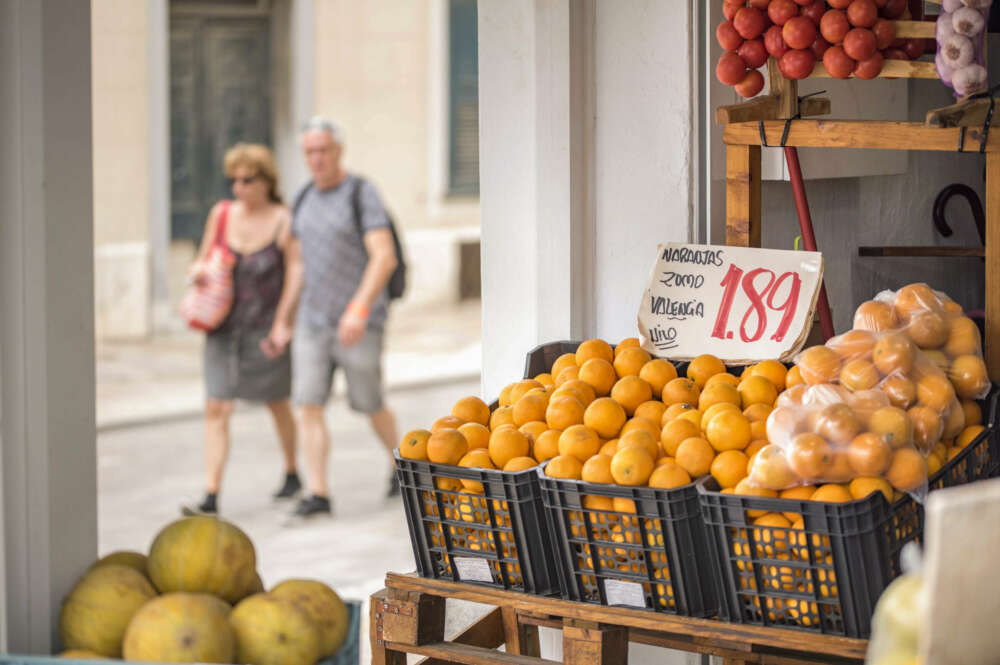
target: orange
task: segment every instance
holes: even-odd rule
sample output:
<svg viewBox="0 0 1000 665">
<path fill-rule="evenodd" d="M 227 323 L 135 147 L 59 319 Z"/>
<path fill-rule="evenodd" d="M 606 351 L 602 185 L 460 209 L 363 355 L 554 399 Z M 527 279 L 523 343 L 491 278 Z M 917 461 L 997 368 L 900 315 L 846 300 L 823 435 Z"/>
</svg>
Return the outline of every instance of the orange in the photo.
<svg viewBox="0 0 1000 665">
<path fill-rule="evenodd" d="M 477 397 L 471 396 L 459 399 L 452 408 L 451 415 L 464 422 L 474 422 L 485 426 L 489 423 L 490 411 L 488 405 L 482 400 Z"/>
<path fill-rule="evenodd" d="M 582 464 L 576 457 L 560 455 L 549 460 L 545 466 L 544 471 L 549 477 L 567 479 L 580 480 L 582 472 Z"/>
<path fill-rule="evenodd" d="M 550 388 L 554 387 L 554 378 L 551 374 L 546 372 L 547 373 L 542 373 L 535 376 L 534 379 L 540 383 L 546 388 Z"/>
<path fill-rule="evenodd" d="M 607 396 L 617 379 L 615 369 L 610 363 L 603 359 L 599 358 L 592 358 L 584 363 L 579 369 L 578 374 L 580 380 L 591 386 L 596 396 Z"/>
<path fill-rule="evenodd" d="M 504 424 L 514 425 L 513 412 L 513 406 L 502 406 L 494 410 L 491 416 L 489 425 L 490 429 L 494 431 Z"/>
<path fill-rule="evenodd" d="M 658 441 L 660 436 L 661 430 L 653 421 L 638 417 L 633 417 L 627 421 L 620 431 L 620 436 L 624 437 L 626 434 L 637 430 L 646 432 L 650 434 L 654 441 Z"/>
<path fill-rule="evenodd" d="M 986 367 L 981 357 L 977 355 L 967 354 L 956 357 L 953 361 L 949 372 L 949 376 L 959 397 L 966 399 L 981 398 L 989 388 L 990 383 Z"/>
<path fill-rule="evenodd" d="M 457 428 L 460 433 L 466 438 L 469 450 L 487 448 L 491 433 L 488 428 L 478 423 L 466 423 Z"/>
<path fill-rule="evenodd" d="M 694 409 L 693 405 L 685 403 L 676 403 L 674 404 L 666 405 L 666 408 L 661 419 L 661 425 L 664 425 L 674 419 L 682 413 L 688 410 Z"/>
<path fill-rule="evenodd" d="M 845 361 L 856 359 L 867 359 L 872 352 L 875 342 L 875 336 L 868 330 L 859 329 L 846 332 L 827 341 L 826 346 L 832 349 Z"/>
<path fill-rule="evenodd" d="M 947 455 L 947 461 L 949 462 L 962 453 L 962 448 L 955 446 L 952 447 L 948 448 Z"/>
<path fill-rule="evenodd" d="M 731 411 L 740 412 L 740 408 L 730 402 L 719 402 L 705 409 L 701 418 L 701 425 L 702 429 L 707 429 L 708 425 L 714 417 L 725 411 Z"/>
<path fill-rule="evenodd" d="M 949 323 L 948 336 L 943 348 L 944 353 L 951 357 L 974 354 L 981 352 L 981 339 L 978 327 L 972 319 L 964 316 L 953 318 Z"/>
<path fill-rule="evenodd" d="M 726 410 L 715 416 L 707 425 L 705 436 L 715 451 L 721 452 L 729 450 L 743 450 L 751 440 L 751 432 L 750 423 L 741 412 Z"/>
<path fill-rule="evenodd" d="M 897 292 L 894 305 L 897 316 L 902 323 L 908 323 L 912 317 L 919 313 L 932 312 L 940 312 L 942 308 L 940 300 L 930 287 L 923 283 L 915 283 L 903 287 Z"/>
<path fill-rule="evenodd" d="M 919 379 L 916 384 L 918 403 L 922 405 L 930 407 L 939 412 L 943 412 L 955 398 L 954 388 L 948 378 L 941 374 L 930 374 Z"/>
<path fill-rule="evenodd" d="M 698 402 L 698 408 L 704 412 L 708 407 L 721 402 L 728 402 L 733 404 L 738 407 L 742 404 L 740 394 L 736 388 L 725 384 L 718 383 L 710 386 L 706 386 L 699 395 Z"/>
<path fill-rule="evenodd" d="M 894 449 L 900 448 L 910 444 L 913 434 L 912 424 L 905 411 L 897 407 L 889 406 L 876 410 L 872 415 L 869 421 L 869 431 L 883 438 Z"/>
<path fill-rule="evenodd" d="M 449 415 L 437 419 L 432 425 L 430 429 L 431 433 L 444 429 L 456 429 L 463 424 L 465 421 L 454 416 Z"/>
<path fill-rule="evenodd" d="M 525 379 L 515 383 L 512 388 L 510 393 L 511 405 L 515 405 L 521 398 L 531 390 L 537 388 L 546 388 L 543 384 L 533 379 Z"/>
<path fill-rule="evenodd" d="M 867 428 L 871 418 L 875 411 L 885 406 L 889 406 L 890 402 L 887 396 L 881 391 L 877 389 L 871 389 L 848 394 L 847 404 L 851 409 L 864 430 Z"/>
<path fill-rule="evenodd" d="M 696 405 L 700 394 L 700 390 L 694 382 L 686 378 L 678 377 L 677 379 L 673 379 L 664 386 L 662 394 L 662 400 L 666 405 L 681 404 L 685 404 Z"/>
<path fill-rule="evenodd" d="M 932 453 L 926 457 L 928 477 L 932 477 L 940 470 L 943 465 L 942 458 L 937 455 Z"/>
<path fill-rule="evenodd" d="M 792 439 L 786 455 L 791 469 L 799 476 L 804 479 L 824 480 L 826 472 L 832 464 L 832 450 L 830 444 L 821 436 L 811 433 L 801 433 Z"/>
<path fill-rule="evenodd" d="M 564 368 L 556 377 L 554 383 L 556 388 L 569 381 L 578 379 L 579 375 L 579 367 L 574 366 Z"/>
<path fill-rule="evenodd" d="M 802 351 L 796 358 L 796 365 L 799 369 L 803 380 L 810 385 L 814 385 L 833 382 L 838 378 L 841 367 L 840 358 L 835 351 L 825 346 L 813 346 Z"/>
<path fill-rule="evenodd" d="M 676 456 L 677 449 L 681 442 L 689 438 L 701 436 L 700 428 L 688 420 L 678 419 L 667 423 L 662 429 L 660 439 L 661 445 L 665 453 L 669 456 Z"/>
<path fill-rule="evenodd" d="M 488 449 L 490 457 L 498 468 L 503 468 L 511 459 L 528 455 L 531 447 L 530 441 L 526 435 L 516 429 L 510 428 L 502 428 L 492 433 Z"/>
<path fill-rule="evenodd" d="M 955 317 L 964 315 L 964 310 L 961 305 L 960 305 L 946 296 L 940 298 L 942 310 L 947 317 Z"/>
<path fill-rule="evenodd" d="M 621 378 L 617 381 L 611 391 L 611 398 L 621 404 L 629 416 L 634 415 L 635 409 L 644 402 L 649 401 L 652 397 L 652 392 L 649 384 L 637 376 L 632 375 Z"/>
<path fill-rule="evenodd" d="M 473 449 L 463 456 L 458 463 L 458 466 L 470 468 L 496 469 L 485 449 Z M 461 479 L 461 483 L 465 490 L 475 493 L 483 493 L 483 487 L 480 482 L 471 480 Z"/>
<path fill-rule="evenodd" d="M 583 342 L 577 347 L 575 358 L 577 366 L 581 366 L 588 360 L 592 358 L 601 358 L 612 364 L 614 360 L 614 353 L 610 345 L 603 340 L 594 338 Z"/>
<path fill-rule="evenodd" d="M 798 366 L 794 366 L 789 369 L 786 375 L 786 389 L 798 385 L 804 385 L 805 383 L 804 379 L 802 378 L 801 371 Z"/>
<path fill-rule="evenodd" d="M 563 383 L 556 391 L 571 392 L 579 398 L 585 407 L 595 400 L 597 396 L 593 388 L 588 384 L 578 379 L 572 379 Z"/>
<path fill-rule="evenodd" d="M 754 540 L 758 549 L 757 555 L 769 558 L 775 558 L 788 550 L 789 535 L 785 529 L 791 528 L 791 522 L 782 515 L 777 513 L 767 513 L 754 520 L 754 525 L 774 528 L 758 528 L 753 530 Z"/>
<path fill-rule="evenodd" d="M 944 422 L 942 434 L 942 439 L 952 439 L 958 435 L 966 426 L 965 419 L 965 412 L 955 397 L 951 401 L 943 418 Z"/>
<path fill-rule="evenodd" d="M 950 366 L 950 361 L 947 355 L 945 355 L 941 350 L 927 350 L 922 350 L 926 360 L 928 360 L 942 372 L 947 373 Z"/>
<path fill-rule="evenodd" d="M 598 453 L 611 457 L 617 452 L 619 440 L 618 438 L 614 438 L 606 441 L 603 443 Z"/>
<path fill-rule="evenodd" d="M 714 375 L 727 372 L 725 366 L 721 360 L 715 356 L 710 354 L 704 354 L 696 357 L 690 361 L 686 371 L 686 376 L 690 379 L 700 388 L 704 387 L 707 380 Z"/>
<path fill-rule="evenodd" d="M 766 421 L 758 421 L 756 422 L 750 422 L 751 434 L 751 440 L 758 439 L 766 439 Z"/>
<path fill-rule="evenodd" d="M 620 497 L 615 497 L 613 500 L 614 511 L 618 512 L 636 514 L 636 507 L 633 500 Z"/>
<path fill-rule="evenodd" d="M 861 304 L 857 309 L 854 316 L 853 327 L 859 329 L 880 332 L 897 328 L 900 323 L 893 307 L 887 303 L 876 301 L 868 301 Z"/>
<path fill-rule="evenodd" d="M 943 429 L 943 422 L 938 412 L 931 408 L 923 406 L 916 406 L 908 410 L 907 414 L 913 426 L 913 440 L 915 445 L 922 450 L 928 451 L 940 440 Z"/>
<path fill-rule="evenodd" d="M 675 458 L 663 455 L 661 450 L 661 456 L 656 458 L 654 462 L 655 467 L 658 467 L 669 462 L 676 464 Z"/>
<path fill-rule="evenodd" d="M 563 370 L 569 367 L 576 367 L 577 365 L 575 355 L 574 353 L 566 353 L 558 357 L 554 363 L 550 371 L 550 375 L 554 378 L 558 376 Z"/>
<path fill-rule="evenodd" d="M 514 424 L 519 427 L 529 422 L 544 420 L 546 411 L 548 404 L 548 399 L 541 395 L 537 394 L 527 394 L 520 398 L 514 405 L 512 413 Z"/>
<path fill-rule="evenodd" d="M 559 438 L 562 432 L 556 429 L 548 429 L 536 438 L 533 448 L 533 456 L 539 462 L 543 462 L 556 456 L 559 454 L 558 447 Z"/>
<path fill-rule="evenodd" d="M 892 458 L 892 448 L 884 438 L 871 432 L 866 432 L 855 437 L 850 443 L 847 450 L 848 461 L 853 471 L 859 476 L 879 476 L 888 468 Z"/>
<path fill-rule="evenodd" d="M 751 441 L 743 451 L 747 456 L 749 460 L 752 460 L 759 451 L 770 444 L 766 437 L 761 439 L 756 439 Z"/>
<path fill-rule="evenodd" d="M 463 489 L 460 480 L 452 478 L 437 478 L 435 484 L 437 488 L 444 491 L 457 491 Z"/>
<path fill-rule="evenodd" d="M 511 405 L 510 396 L 511 392 L 513 388 L 514 384 L 507 384 L 501 391 L 498 398 L 498 406 L 502 407 Z"/>
<path fill-rule="evenodd" d="M 841 385 L 848 389 L 853 391 L 870 389 L 875 387 L 881 378 L 878 371 L 872 363 L 866 360 L 860 359 L 848 360 L 842 367 L 839 377 Z"/>
<path fill-rule="evenodd" d="M 780 406 L 772 411 L 767 420 L 767 428 L 768 438 L 777 443 L 784 443 L 796 434 L 804 431 L 806 424 L 802 416 L 800 408 Z"/>
<path fill-rule="evenodd" d="M 607 439 L 617 436 L 627 418 L 624 408 L 612 399 L 607 397 L 602 397 L 591 402 L 584 412 L 583 424 L 593 429 L 602 438 Z"/>
<path fill-rule="evenodd" d="M 978 425 L 982 423 L 982 412 L 980 406 L 974 401 L 968 399 L 964 399 L 960 402 L 965 415 L 965 426 Z"/>
<path fill-rule="evenodd" d="M 892 503 L 893 489 L 889 482 L 880 477 L 870 477 L 860 476 L 855 478 L 849 483 L 848 490 L 855 500 L 865 498 L 874 492 L 881 491 L 888 502 Z"/>
<path fill-rule="evenodd" d="M 860 424 L 852 409 L 845 404 L 832 404 L 819 411 L 814 424 L 814 431 L 834 444 L 847 444 L 860 432 Z"/>
<path fill-rule="evenodd" d="M 773 410 L 773 406 L 762 404 L 754 404 L 744 409 L 743 414 L 750 422 L 765 422 L 770 414 Z"/>
<path fill-rule="evenodd" d="M 620 485 L 631 486 L 640 486 L 646 484 L 654 468 L 654 458 L 643 447 L 631 446 L 618 449 L 619 450 L 612 459 L 610 469 L 615 482 Z"/>
<path fill-rule="evenodd" d="M 644 402 L 637 407 L 635 411 L 634 418 L 642 418 L 656 424 L 661 422 L 663 415 L 667 407 L 662 402 L 655 398 L 658 393 L 654 390 L 654 399 Z"/>
<path fill-rule="evenodd" d="M 905 329 L 907 335 L 920 349 L 936 349 L 944 345 L 948 339 L 949 327 L 943 316 L 935 312 L 918 312 L 911 317 Z"/>
<path fill-rule="evenodd" d="M 611 473 L 611 457 L 603 454 L 598 454 L 589 458 L 582 466 L 581 477 L 582 481 L 607 484 L 615 483 Z"/>
<path fill-rule="evenodd" d="M 670 381 L 677 378 L 677 371 L 673 364 L 664 359 L 654 358 L 643 365 L 639 373 L 639 377 L 649 383 L 654 395 L 660 396 L 665 385 Z"/>
<path fill-rule="evenodd" d="M 663 489 L 671 489 L 690 484 L 692 480 L 689 474 L 674 461 L 667 458 L 662 458 L 666 461 L 656 466 L 649 478 L 648 485 L 651 487 Z"/>
<path fill-rule="evenodd" d="M 406 433 L 399 444 L 400 457 L 407 459 L 425 461 L 428 459 L 427 454 L 427 444 L 432 432 L 417 429 Z"/>
<path fill-rule="evenodd" d="M 741 398 L 742 408 L 746 409 L 752 405 L 756 404 L 773 405 L 778 395 L 778 390 L 767 377 L 753 375 L 740 382 L 738 388 L 738 392 Z"/>
<path fill-rule="evenodd" d="M 832 457 L 833 461 L 826 473 L 826 478 L 829 482 L 836 483 L 844 483 L 849 481 L 855 474 L 850 465 L 848 456 L 846 451 L 835 449 Z"/>
<path fill-rule="evenodd" d="M 529 421 L 517 429 L 526 435 L 533 444 L 542 433 L 548 430 L 547 424 L 543 421 Z M 470 442 L 470 448 L 473 447 Z"/>
<path fill-rule="evenodd" d="M 622 340 L 615 346 L 614 351 L 615 358 L 626 349 L 638 347 L 640 346 L 640 340 L 635 337 L 630 337 Z"/>
<path fill-rule="evenodd" d="M 980 425 L 976 425 L 967 427 L 959 434 L 955 441 L 955 448 L 963 449 L 970 445 L 979 434 L 984 431 L 984 427 Z"/>
<path fill-rule="evenodd" d="M 559 439 L 559 455 L 570 455 L 575 457 L 583 463 L 592 456 L 598 453 L 601 443 L 596 432 L 585 425 L 572 425 L 563 431 Z"/>
<path fill-rule="evenodd" d="M 724 372 L 724 373 L 715 374 L 708 378 L 705 384 L 705 387 L 718 383 L 724 383 L 732 386 L 737 387 L 742 379 L 742 377 L 738 377 L 732 374 Z"/>
<path fill-rule="evenodd" d="M 585 410 L 580 400 L 575 397 L 566 395 L 551 398 L 544 418 L 550 428 L 564 430 L 570 426 L 582 423 Z"/>
<path fill-rule="evenodd" d="M 890 333 L 883 335 L 876 343 L 872 355 L 872 362 L 883 376 L 888 376 L 896 372 L 907 374 L 911 371 L 916 353 L 916 348 L 906 336 L 900 333 Z"/>
<path fill-rule="evenodd" d="M 677 464 L 681 467 L 693 478 L 697 478 L 709 473 L 715 452 L 710 443 L 701 437 L 691 437 L 681 442 L 677 448 L 675 457 Z"/>
<path fill-rule="evenodd" d="M 468 451 L 468 445 L 463 435 L 455 429 L 446 428 L 432 433 L 427 441 L 427 456 L 429 461 L 441 464 L 447 464 L 456 465 Z"/>
<path fill-rule="evenodd" d="M 660 450 L 658 440 L 652 436 L 647 431 L 641 430 L 634 430 L 622 435 L 619 440 L 617 448 L 618 452 L 622 451 L 626 447 L 638 446 L 644 448 L 654 460 L 659 456 Z"/>
<path fill-rule="evenodd" d="M 522 471 L 536 467 L 538 463 L 534 458 L 527 456 L 523 456 L 521 457 L 516 457 L 508 461 L 506 465 L 503 467 L 503 471 L 508 472 L 517 472 Z"/>
<path fill-rule="evenodd" d="M 776 491 L 751 484 L 749 478 L 745 478 L 738 483 L 733 489 L 734 495 L 775 498 L 779 495 Z M 747 510 L 747 516 L 751 519 L 756 519 L 765 515 L 768 511 L 758 510 Z"/>
<path fill-rule="evenodd" d="M 785 489 L 801 482 L 797 474 L 793 471 L 785 454 L 780 446 L 772 444 L 764 447 L 755 455 L 749 466 L 748 481 L 754 486 L 771 490 L 778 490 Z"/>
<path fill-rule="evenodd" d="M 614 369 L 620 379 L 625 376 L 638 376 L 643 366 L 651 360 L 650 354 L 642 348 L 637 347 L 625 348 L 621 353 L 616 354 L 613 363 Z"/>
<path fill-rule="evenodd" d="M 895 488 L 901 491 L 913 491 L 925 483 L 928 477 L 927 464 L 923 456 L 916 450 L 912 448 L 902 448 L 895 451 L 891 464 L 885 475 L 889 483 Z"/>
<path fill-rule="evenodd" d="M 774 360 L 764 360 L 752 366 L 751 372 L 751 376 L 761 376 L 769 380 L 779 392 L 785 389 L 786 385 L 787 369 L 781 362 Z"/>
<path fill-rule="evenodd" d="M 836 503 L 843 503 L 851 501 L 855 499 L 844 485 L 830 483 L 820 486 L 809 499 L 813 501 Z"/>
<path fill-rule="evenodd" d="M 809 500 L 812 495 L 816 490 L 816 486 L 812 485 L 803 485 L 782 490 L 779 494 L 779 498 L 793 500 Z M 801 519 L 801 514 L 793 512 L 784 512 L 783 515 L 791 522 Z"/>
<path fill-rule="evenodd" d="M 584 508 L 591 510 L 613 511 L 613 502 L 611 498 L 591 495 L 585 495 L 583 501 Z M 591 515 L 591 519 L 593 520 L 595 516 Z"/>
<path fill-rule="evenodd" d="M 748 457 L 741 451 L 737 450 L 726 450 L 715 457 L 710 467 L 710 473 L 716 480 L 721 488 L 735 487 L 747 474 Z"/>
<path fill-rule="evenodd" d="M 700 430 L 702 419 L 702 412 L 697 409 L 689 409 L 680 414 L 676 419 L 687 420 L 698 426 Z"/>
<path fill-rule="evenodd" d="M 914 383 L 905 377 L 900 375 L 894 375 L 885 378 L 880 387 L 882 391 L 888 398 L 892 405 L 902 409 L 907 409 L 915 403 L 916 399 L 916 387 Z"/>
</svg>

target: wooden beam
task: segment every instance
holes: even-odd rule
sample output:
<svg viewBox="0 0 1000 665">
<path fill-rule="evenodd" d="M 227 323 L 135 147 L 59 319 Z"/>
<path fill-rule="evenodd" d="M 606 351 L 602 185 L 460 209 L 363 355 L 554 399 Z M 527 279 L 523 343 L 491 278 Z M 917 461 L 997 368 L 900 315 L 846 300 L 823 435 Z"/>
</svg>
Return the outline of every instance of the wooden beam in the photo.
<svg viewBox="0 0 1000 665">
<path fill-rule="evenodd" d="M 913 38 L 934 39 L 936 36 L 936 25 L 934 20 L 913 21 L 911 20 L 897 20 L 891 22 L 895 29 L 895 34 L 897 38 Z"/>
<path fill-rule="evenodd" d="M 517 609 L 505 606 L 501 608 L 502 616 L 502 629 L 506 651 L 510 653 L 540 657 L 540 644 L 537 626 L 520 622 Z"/>
<path fill-rule="evenodd" d="M 717 107 L 716 120 L 717 124 L 729 124 L 735 122 L 742 122 L 764 120 L 774 120 L 779 118 L 779 99 L 772 95 L 763 95 L 742 103 Z M 831 103 L 829 98 L 815 97 L 809 97 L 799 102 L 799 112 L 802 117 L 812 117 L 831 114 Z"/>
<path fill-rule="evenodd" d="M 932 110 L 926 114 L 925 124 L 931 127 L 980 127 L 984 125 L 988 114 L 991 100 L 987 98 L 979 98 L 975 99 L 964 99 L 952 105 Z M 1000 117 L 996 118 L 1000 122 Z"/>
<path fill-rule="evenodd" d="M 745 145 L 728 145 L 726 151 L 727 177 L 726 230 L 726 244 L 731 246 L 760 247 L 761 241 L 761 208 L 760 147 Z"/>
<path fill-rule="evenodd" d="M 883 78 L 904 78 L 939 79 L 934 62 L 922 61 L 892 60 L 884 60 L 883 68 L 878 77 Z M 809 78 L 832 78 L 821 61 L 817 62 Z M 853 74 L 850 78 L 856 78 Z"/>
<path fill-rule="evenodd" d="M 505 642 L 504 626 L 500 607 L 494 609 L 473 623 L 450 642 L 457 644 L 463 644 L 488 649 L 496 649 Z M 415 665 L 447 665 L 447 661 L 429 657 L 421 660 Z"/>
<path fill-rule="evenodd" d="M 385 588 L 371 595 L 369 602 L 369 634 L 372 665 L 406 665 L 406 654 L 400 651 L 389 649 L 383 635 L 383 607 L 389 596 Z"/>
<path fill-rule="evenodd" d="M 767 62 L 770 94 L 776 97 L 778 102 L 777 119 L 795 118 L 799 113 L 798 88 L 797 81 L 785 78 L 781 73 L 776 59 L 770 57 Z"/>
<path fill-rule="evenodd" d="M 563 662 L 567 665 L 626 665 L 628 660 L 628 629 L 620 626 L 598 625 L 592 622 L 566 618 L 564 622 L 563 633 Z"/>
<path fill-rule="evenodd" d="M 858 256 L 867 257 L 985 257 L 985 247 L 927 246 L 865 246 L 858 248 Z"/>
<path fill-rule="evenodd" d="M 985 280 L 986 314 L 985 331 L 986 359 L 990 377 L 995 382 L 1000 382 L 1000 153 L 989 153 L 986 162 L 986 235 Z"/>
<path fill-rule="evenodd" d="M 931 128 L 919 122 L 819 120 L 793 120 L 791 124 L 785 145 L 800 147 L 849 148 L 940 151 L 957 152 L 961 130 L 957 128 Z M 726 125 L 722 138 L 726 144 L 757 146 L 761 143 L 758 122 Z M 778 146 L 785 126 L 784 121 L 770 121 L 764 123 L 767 145 Z M 981 131 L 977 128 L 968 128 L 965 132 L 964 149 L 969 152 L 979 153 Z M 990 133 L 986 148 L 987 152 L 1000 151 L 1000 131 Z"/>
<path fill-rule="evenodd" d="M 414 654 L 422 655 L 449 663 L 459 663 L 465 665 L 561 665 L 558 661 L 544 659 L 508 653 L 462 644 L 458 644 L 451 642 L 440 642 L 417 646 L 389 642 L 386 647 L 391 650 L 403 651 Z"/>
</svg>

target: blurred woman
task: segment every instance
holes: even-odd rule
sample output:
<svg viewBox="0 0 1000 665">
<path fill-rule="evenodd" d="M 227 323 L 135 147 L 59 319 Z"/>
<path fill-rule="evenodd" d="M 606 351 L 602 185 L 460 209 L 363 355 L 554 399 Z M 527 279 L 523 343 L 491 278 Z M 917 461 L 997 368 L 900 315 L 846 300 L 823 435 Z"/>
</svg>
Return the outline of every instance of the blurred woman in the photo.
<svg viewBox="0 0 1000 665">
<path fill-rule="evenodd" d="M 275 314 L 292 310 L 294 296 L 285 288 L 291 233 L 291 217 L 279 194 L 277 170 L 272 152 L 263 145 L 238 143 L 225 153 L 223 170 L 232 183 L 233 200 L 223 200 L 214 205 L 208 217 L 198 256 L 192 269 L 195 281 L 202 277 L 202 267 L 214 243 L 224 243 L 234 255 L 232 308 L 220 327 L 207 334 L 204 350 L 204 368 L 206 395 L 205 434 L 206 495 L 199 505 L 183 507 L 186 513 L 218 513 L 218 495 L 230 445 L 229 424 L 235 399 L 265 403 L 272 415 L 283 455 L 285 475 L 283 484 L 273 498 L 292 498 L 302 488 L 296 469 L 295 424 L 290 406 L 291 368 L 288 346 L 291 331 L 277 330 L 287 318 Z"/>
</svg>

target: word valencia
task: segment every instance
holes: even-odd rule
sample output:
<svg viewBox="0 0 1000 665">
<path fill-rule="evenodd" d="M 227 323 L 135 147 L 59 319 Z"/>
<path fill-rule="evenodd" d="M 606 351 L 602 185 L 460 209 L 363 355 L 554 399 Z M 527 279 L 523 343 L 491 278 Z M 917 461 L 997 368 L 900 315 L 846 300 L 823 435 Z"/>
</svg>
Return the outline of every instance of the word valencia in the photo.
<svg viewBox="0 0 1000 665">
<path fill-rule="evenodd" d="M 696 300 L 684 301 L 678 301 L 670 298 L 658 296 L 651 296 L 651 314 L 667 316 L 671 319 L 682 320 L 693 317 L 704 318 L 704 303 Z"/>
</svg>

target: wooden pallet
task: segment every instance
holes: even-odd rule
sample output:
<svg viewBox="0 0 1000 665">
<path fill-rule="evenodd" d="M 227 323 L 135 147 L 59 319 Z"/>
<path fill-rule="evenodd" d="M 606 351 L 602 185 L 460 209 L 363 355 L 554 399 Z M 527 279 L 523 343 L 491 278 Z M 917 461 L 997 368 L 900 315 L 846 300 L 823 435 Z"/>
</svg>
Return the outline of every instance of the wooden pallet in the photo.
<svg viewBox="0 0 1000 665">
<path fill-rule="evenodd" d="M 765 665 L 858 665 L 864 661 L 868 641 L 782 629 L 735 624 L 715 620 L 693 619 L 621 607 L 607 607 L 500 590 L 490 587 L 390 573 L 386 577 L 386 588 L 370 597 L 370 635 L 373 665 L 406 665 L 406 653 L 425 656 L 422 665 L 469 664 L 547 665 L 555 662 L 540 658 L 538 626 L 562 630 L 563 662 L 569 665 L 625 665 L 630 642 L 722 657 L 724 665 L 760 664 Z M 449 642 L 444 641 L 445 598 L 451 598 L 490 605 L 496 607 Z M 505 644 L 505 653 L 495 650 Z"/>
</svg>

